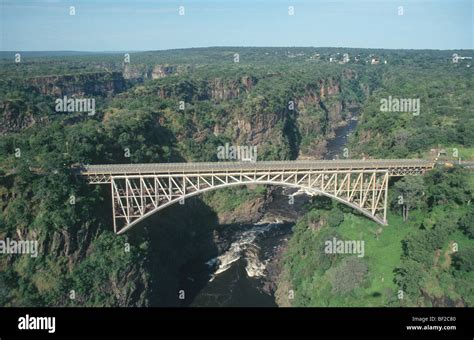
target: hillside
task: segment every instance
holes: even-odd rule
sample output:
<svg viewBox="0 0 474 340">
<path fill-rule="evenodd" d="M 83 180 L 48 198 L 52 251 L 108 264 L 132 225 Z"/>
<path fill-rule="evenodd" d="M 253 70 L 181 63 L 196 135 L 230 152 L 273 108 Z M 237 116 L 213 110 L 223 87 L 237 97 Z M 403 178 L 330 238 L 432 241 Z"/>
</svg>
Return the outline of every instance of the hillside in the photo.
<svg viewBox="0 0 474 340">
<path fill-rule="evenodd" d="M 271 199 L 273 188 L 227 190 L 193 198 L 183 207 L 176 205 L 154 216 L 123 237 L 112 234 L 109 188 L 88 186 L 71 172 L 73 164 L 199 161 L 217 161 L 216 148 L 225 144 L 258 146 L 258 160 L 321 159 L 337 128 L 348 123 L 359 111 L 359 124 L 348 145 L 350 157 L 395 158 L 430 156 L 431 148 L 458 149 L 461 154 L 472 158 L 474 118 L 472 69 L 449 62 L 451 51 L 421 51 L 311 48 L 233 48 L 229 47 L 132 53 L 130 63 L 124 63 L 122 54 L 26 56 L 21 64 L 14 64 L 6 52 L 2 54 L 0 89 L 0 238 L 37 239 L 40 243 L 39 258 L 7 256 L 0 258 L 0 304 L 8 306 L 177 306 L 181 271 L 193 261 L 209 259 L 222 251 L 216 240 L 216 229 L 228 223 L 255 223 Z M 382 229 L 349 209 L 315 197 L 296 224 L 284 256 L 283 271 L 277 287 L 277 300 L 281 305 L 306 306 L 377 306 L 448 305 L 473 306 L 472 274 L 472 197 L 474 192 L 472 174 L 456 167 L 438 170 L 413 184 L 404 179 L 393 183 L 393 201 L 411 185 L 420 186 L 424 197 L 412 206 L 407 222 L 402 219 L 399 205 L 393 203 L 389 226 Z M 316 245 L 335 233 L 344 238 L 366 239 L 367 257 L 355 261 L 316 254 Z M 421 99 L 420 115 L 379 111 L 380 100 L 389 96 Z M 95 113 L 56 111 L 56 100 L 65 97 L 95 99 Z M 364 274 L 355 284 L 336 288 L 338 279 L 355 268 Z M 348 52 L 361 58 L 347 63 L 327 61 Z M 372 65 L 369 61 L 374 55 L 389 62 Z M 291 301 L 285 298 L 288 289 L 294 290 L 296 298 Z M 396 298 L 400 288 L 406 295 L 404 301 Z M 459 252 L 450 251 L 453 241 L 459 245 Z"/>
</svg>

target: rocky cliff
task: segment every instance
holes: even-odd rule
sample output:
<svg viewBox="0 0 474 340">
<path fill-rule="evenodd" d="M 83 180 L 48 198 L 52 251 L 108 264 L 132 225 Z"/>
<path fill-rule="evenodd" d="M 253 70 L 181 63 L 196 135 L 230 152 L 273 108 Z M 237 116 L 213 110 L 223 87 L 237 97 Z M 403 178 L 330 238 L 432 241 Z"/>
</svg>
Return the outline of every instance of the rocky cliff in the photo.
<svg viewBox="0 0 474 340">
<path fill-rule="evenodd" d="M 47 117 L 39 117 L 32 113 L 33 108 L 29 106 L 22 102 L 5 100 L 0 102 L 0 112 L 2 112 L 0 119 L 0 135 L 10 132 L 17 132 L 27 128 L 33 125 L 39 120 L 45 120 Z"/>
<path fill-rule="evenodd" d="M 299 143 L 307 136 L 313 138 L 315 144 L 304 150 L 300 150 L 300 157 L 310 156 L 315 157 L 320 157 L 324 150 L 324 145 L 320 146 L 327 138 L 333 136 L 335 129 L 346 123 L 351 114 L 347 111 L 348 105 L 341 95 L 341 84 L 339 80 L 331 78 L 327 80 L 321 80 L 318 87 L 308 87 L 302 95 L 294 99 L 295 106 L 293 111 L 283 107 L 277 110 L 271 109 L 265 97 L 255 97 L 250 109 L 235 112 L 214 125 L 212 132 L 216 136 L 224 133 L 230 136 L 236 145 L 264 145 L 271 141 L 280 145 L 287 144 L 295 149 L 299 149 Z M 215 81 L 212 94 L 219 94 L 218 98 L 235 98 L 243 94 L 231 86 Z M 252 87 L 247 87 L 244 93 L 251 93 Z"/>
<path fill-rule="evenodd" d="M 343 92 L 344 80 L 356 77 L 352 71 L 345 74 L 321 79 L 314 83 L 306 85 L 304 91 L 299 91 L 297 96 L 293 98 L 294 108 L 289 110 L 286 102 L 281 102 L 279 106 L 275 106 L 275 99 L 261 94 L 260 83 L 265 88 L 281 75 L 277 74 L 262 76 L 245 75 L 233 78 L 213 78 L 194 81 L 186 79 L 178 79 L 173 83 L 156 83 L 153 88 L 156 94 L 163 99 L 181 100 L 193 104 L 197 101 L 209 101 L 217 107 L 223 103 L 219 117 L 215 117 L 211 126 L 202 123 L 202 113 L 195 113 L 190 124 L 197 128 L 188 130 L 187 135 L 182 131 L 177 132 L 179 136 L 190 138 L 201 144 L 209 135 L 228 137 L 235 145 L 252 145 L 261 147 L 260 151 L 267 154 L 271 154 L 273 149 L 290 149 L 286 157 L 320 157 L 324 152 L 325 140 L 333 136 L 336 128 L 347 123 L 351 115 L 348 109 L 359 104 L 351 100 L 346 100 Z M 300 142 L 311 140 L 311 144 L 301 150 Z"/>
<path fill-rule="evenodd" d="M 138 247 L 139 243 L 114 235 L 98 219 L 107 220 L 111 216 L 93 217 L 88 210 L 94 205 L 82 206 L 82 212 L 88 219 L 83 216 L 76 218 L 77 223 L 54 226 L 55 221 L 59 222 L 60 218 L 52 207 L 46 213 L 41 206 L 46 204 L 38 200 L 38 192 L 32 192 L 17 194 L 16 179 L 12 182 L 9 176 L 0 177 L 0 209 L 6 222 L 0 232 L 0 239 L 7 240 L 37 242 L 38 257 L 32 257 L 27 254 L 15 254 L 2 256 L 0 260 L 0 286 L 8 286 L 8 293 L 0 292 L 0 301 L 7 305 L 18 306 L 40 305 L 46 306 L 147 306 L 150 302 L 149 275 L 145 261 L 146 252 Z M 30 185 L 48 186 L 42 177 L 29 177 Z M 21 196 L 29 197 L 28 207 L 20 208 L 23 202 Z M 100 203 L 95 207 L 102 211 L 107 211 L 107 204 Z M 69 208 L 64 209 L 71 216 Z M 52 188 L 42 188 L 51 192 Z M 18 280 L 13 279 L 18 276 Z"/>
<path fill-rule="evenodd" d="M 58 97 L 67 96 L 83 97 L 84 96 L 103 96 L 112 95 L 121 92 L 125 89 L 125 83 L 123 75 L 119 72 L 99 72 L 97 73 L 89 73 L 73 75 L 49 76 L 35 77 L 28 80 L 29 85 L 43 95 Z"/>
<path fill-rule="evenodd" d="M 184 72 L 188 71 L 193 68 L 188 65 L 181 65 L 159 64 L 152 65 L 140 64 L 135 64 L 125 63 L 122 67 L 122 74 L 124 78 L 128 80 L 139 81 L 139 82 L 152 79 L 159 79 L 167 77 L 171 75 L 180 74 Z"/>
<path fill-rule="evenodd" d="M 47 122 L 48 116 L 55 115 L 55 100 L 66 96 L 70 98 L 100 98 L 111 97 L 123 91 L 127 88 L 127 83 L 120 72 L 98 72 L 72 75 L 50 76 L 33 77 L 19 82 L 8 81 L 0 84 L 5 91 L 0 98 L 0 135 L 10 132 L 17 132 L 29 127 L 39 122 Z M 11 91 L 15 88 L 16 92 Z"/>
</svg>

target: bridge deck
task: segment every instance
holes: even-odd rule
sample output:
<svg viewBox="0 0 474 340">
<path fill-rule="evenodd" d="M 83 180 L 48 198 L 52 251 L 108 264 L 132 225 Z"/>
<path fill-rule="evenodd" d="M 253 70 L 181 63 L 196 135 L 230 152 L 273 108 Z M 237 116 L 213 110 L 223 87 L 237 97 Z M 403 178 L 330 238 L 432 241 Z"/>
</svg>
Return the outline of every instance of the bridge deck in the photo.
<svg viewBox="0 0 474 340">
<path fill-rule="evenodd" d="M 373 159 L 369 160 L 311 160 L 289 161 L 269 161 L 247 162 L 206 162 L 184 163 L 160 163 L 138 164 L 114 164 L 92 165 L 83 165 L 79 172 L 84 176 L 105 175 L 122 175 L 143 174 L 178 173 L 192 173 L 215 172 L 239 171 L 298 170 L 358 170 L 362 169 L 367 170 L 404 169 L 416 168 L 431 169 L 434 165 L 434 161 L 415 159 L 386 159 L 382 160 Z"/>
</svg>

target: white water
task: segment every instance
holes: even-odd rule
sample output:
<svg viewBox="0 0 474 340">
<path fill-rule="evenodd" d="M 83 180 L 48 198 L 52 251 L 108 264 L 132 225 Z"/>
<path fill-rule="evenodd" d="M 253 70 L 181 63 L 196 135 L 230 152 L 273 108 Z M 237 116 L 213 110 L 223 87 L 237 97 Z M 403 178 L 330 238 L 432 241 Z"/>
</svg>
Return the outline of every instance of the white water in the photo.
<svg viewBox="0 0 474 340">
<path fill-rule="evenodd" d="M 210 266 L 219 265 L 210 279 L 212 281 L 219 274 L 224 272 L 230 268 L 233 263 L 243 257 L 246 261 L 246 272 L 249 277 L 264 277 L 267 261 L 262 262 L 259 257 L 259 253 L 260 249 L 256 242 L 259 236 L 263 235 L 272 229 L 272 228 L 280 226 L 280 223 L 263 223 L 261 224 L 256 224 L 251 228 L 235 235 L 236 240 L 230 246 L 228 250 L 221 255 L 206 262 Z"/>
</svg>

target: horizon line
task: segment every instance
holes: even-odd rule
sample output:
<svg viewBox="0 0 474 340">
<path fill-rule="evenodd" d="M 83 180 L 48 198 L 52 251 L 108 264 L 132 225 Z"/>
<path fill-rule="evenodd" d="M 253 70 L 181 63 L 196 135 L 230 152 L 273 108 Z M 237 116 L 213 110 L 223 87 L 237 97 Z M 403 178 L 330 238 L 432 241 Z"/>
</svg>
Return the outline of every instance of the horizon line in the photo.
<svg viewBox="0 0 474 340">
<path fill-rule="evenodd" d="M 417 51 L 445 51 L 468 50 L 474 50 L 474 48 L 458 48 L 454 49 L 426 48 L 395 48 L 373 47 L 356 47 L 334 46 L 262 46 L 242 46 L 220 45 L 214 46 L 185 47 L 162 49 L 138 50 L 67 50 L 63 49 L 53 50 L 0 50 L 0 53 L 8 53 L 31 52 L 39 53 L 52 52 L 86 53 L 133 53 L 154 52 L 158 52 L 182 50 L 199 49 L 222 48 L 294 48 L 320 48 L 325 49 L 329 48 L 336 49 L 354 49 L 377 50 L 394 50 Z"/>
</svg>

